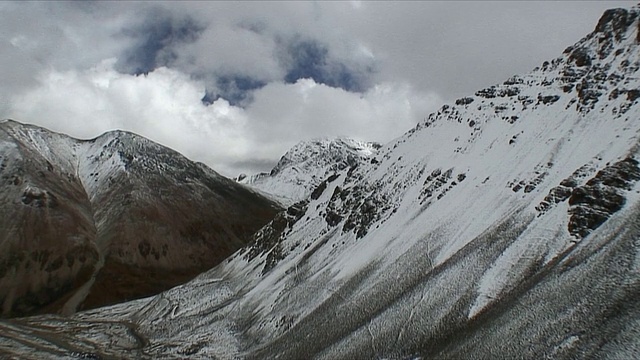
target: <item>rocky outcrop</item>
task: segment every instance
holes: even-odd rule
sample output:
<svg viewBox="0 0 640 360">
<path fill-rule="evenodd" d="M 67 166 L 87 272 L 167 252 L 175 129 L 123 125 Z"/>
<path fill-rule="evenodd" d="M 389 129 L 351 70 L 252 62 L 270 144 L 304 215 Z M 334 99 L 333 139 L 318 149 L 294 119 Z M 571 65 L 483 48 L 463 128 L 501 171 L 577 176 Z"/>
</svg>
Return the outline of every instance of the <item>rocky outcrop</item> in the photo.
<svg viewBox="0 0 640 360">
<path fill-rule="evenodd" d="M 552 188 L 542 202 L 535 208 L 542 215 L 558 204 L 568 200 L 569 210 L 568 232 L 574 236 L 581 239 L 587 236 L 594 230 L 598 228 L 625 205 L 627 193 L 640 178 L 640 169 L 638 165 L 638 161 L 631 157 L 627 157 L 619 161 L 605 167 L 599 171 L 591 178 L 586 178 L 595 170 L 593 164 L 586 164 L 574 171 L 572 175 L 561 181 L 559 185 Z"/>
<path fill-rule="evenodd" d="M 590 234 L 624 206 L 626 202 L 624 192 L 632 189 L 634 184 L 640 179 L 640 169 L 638 165 L 638 161 L 632 158 L 627 158 L 602 169 L 592 178 L 583 185 L 575 188 L 568 199 L 570 207 L 569 211 L 570 217 L 568 229 L 571 234 L 582 238 Z"/>
<path fill-rule="evenodd" d="M 250 261 L 261 255 L 266 255 L 264 267 L 262 271 L 263 275 L 268 272 L 280 261 L 286 256 L 287 251 L 283 248 L 281 243 L 287 234 L 287 230 L 291 230 L 294 224 L 304 216 L 307 210 L 308 202 L 304 200 L 291 206 L 285 211 L 281 212 L 270 222 L 254 235 L 253 242 L 247 246 L 244 252 L 244 258 Z"/>
</svg>

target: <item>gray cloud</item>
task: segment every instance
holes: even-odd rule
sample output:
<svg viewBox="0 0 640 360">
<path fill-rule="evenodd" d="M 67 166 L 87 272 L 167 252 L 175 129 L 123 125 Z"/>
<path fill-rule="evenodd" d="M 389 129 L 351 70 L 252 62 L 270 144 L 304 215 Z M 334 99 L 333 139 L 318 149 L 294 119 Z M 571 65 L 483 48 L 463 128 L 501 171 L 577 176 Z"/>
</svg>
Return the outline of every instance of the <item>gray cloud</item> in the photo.
<svg viewBox="0 0 640 360">
<path fill-rule="evenodd" d="M 230 176 L 264 170 L 270 158 L 274 164 L 283 152 L 300 140 L 321 136 L 345 135 L 383 142 L 401 134 L 445 101 L 449 101 L 528 70 L 559 55 L 563 49 L 591 31 L 605 8 L 634 5 L 632 1 L 584 2 L 351 2 L 40 2 L 0 2 L 0 62 L 0 117 L 11 117 L 82 137 L 93 137 L 103 131 L 118 128 L 134 131 L 171 147 Z"/>
<path fill-rule="evenodd" d="M 116 67 L 119 71 L 131 74 L 144 74 L 164 66 L 171 67 L 179 56 L 177 49 L 180 45 L 196 42 L 205 28 L 188 15 L 178 17 L 171 13 L 167 9 L 159 7 L 150 7 L 141 13 L 143 20 L 123 29 L 119 35 L 133 40 L 132 45 L 122 53 L 117 62 Z"/>
<path fill-rule="evenodd" d="M 448 2 L 363 2 L 358 16 L 351 16 L 349 21 L 343 19 L 344 29 L 365 44 L 380 62 L 380 77 L 387 80 L 405 80 L 422 90 L 435 90 L 447 99 L 454 99 L 507 78 L 511 75 L 528 71 L 543 62 L 559 56 L 564 49 L 578 40 L 594 29 L 598 19 L 605 9 L 620 6 L 628 7 L 635 4 L 631 1 L 611 1 L 605 2 L 583 1 L 560 2 L 538 1 L 499 1 L 495 2 L 465 1 Z"/>
</svg>

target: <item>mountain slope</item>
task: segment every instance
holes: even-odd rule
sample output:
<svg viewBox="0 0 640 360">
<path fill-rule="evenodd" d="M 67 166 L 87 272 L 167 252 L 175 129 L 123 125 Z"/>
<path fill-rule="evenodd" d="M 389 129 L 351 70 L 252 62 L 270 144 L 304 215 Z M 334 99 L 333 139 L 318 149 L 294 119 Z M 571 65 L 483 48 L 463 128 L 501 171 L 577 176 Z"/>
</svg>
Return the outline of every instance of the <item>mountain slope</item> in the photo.
<svg viewBox="0 0 640 360">
<path fill-rule="evenodd" d="M 251 176 L 242 175 L 238 177 L 238 181 L 258 189 L 267 194 L 273 195 L 282 203 L 289 206 L 310 196 L 313 191 L 328 177 L 348 168 L 354 168 L 367 161 L 372 161 L 373 157 L 381 145 L 373 142 L 364 142 L 344 137 L 332 139 L 317 139 L 309 141 L 303 141 L 297 144 L 285 153 L 270 173 L 262 173 Z"/>
<path fill-rule="evenodd" d="M 1 287 L 4 315 L 25 314 L 47 305 L 45 311 L 61 310 L 72 313 L 77 306 L 89 308 L 156 293 L 181 283 L 216 264 L 245 244 L 253 232 L 272 218 L 278 208 L 267 200 L 221 176 L 201 164 L 194 163 L 175 152 L 136 135 L 119 131 L 107 133 L 93 140 L 80 141 L 39 128 L 10 121 L 0 123 L 2 147 L 2 177 L 5 183 L 0 191 L 8 207 L 3 209 L 2 230 L 6 275 L 1 278 L 7 284 Z M 34 272 L 33 260 L 39 268 Z M 95 279 L 90 279 L 95 267 Z"/>
<path fill-rule="evenodd" d="M 76 175 L 72 152 L 73 141 L 55 133 L 43 133 L 41 138 L 44 142 L 58 145 L 60 152 L 51 152 L 48 147 L 28 146 L 29 134 L 23 134 L 25 141 L 18 141 L 13 137 L 14 123 L 4 122 L 0 124 L 0 198 L 3 204 L 0 219 L 0 298 L 3 315 L 27 314 L 68 295 L 71 291 L 89 280 L 99 260 L 100 253 L 96 245 L 96 232 L 91 205 L 81 181 Z"/>
<path fill-rule="evenodd" d="M 289 207 L 255 235 L 255 242 L 239 251 L 228 260 L 188 283 L 151 298 L 79 314 L 73 317 L 37 317 L 1 323 L 0 342 L 7 353 L 29 358 L 70 355 L 149 358 L 168 357 L 319 359 L 386 358 L 401 359 L 442 358 L 550 358 L 557 359 L 596 358 L 627 359 L 640 357 L 640 225 L 640 169 L 639 46 L 640 8 L 607 10 L 593 32 L 566 51 L 562 56 L 525 75 L 519 76 L 443 107 L 401 137 L 377 150 L 376 162 L 340 172 L 310 197 Z"/>
</svg>

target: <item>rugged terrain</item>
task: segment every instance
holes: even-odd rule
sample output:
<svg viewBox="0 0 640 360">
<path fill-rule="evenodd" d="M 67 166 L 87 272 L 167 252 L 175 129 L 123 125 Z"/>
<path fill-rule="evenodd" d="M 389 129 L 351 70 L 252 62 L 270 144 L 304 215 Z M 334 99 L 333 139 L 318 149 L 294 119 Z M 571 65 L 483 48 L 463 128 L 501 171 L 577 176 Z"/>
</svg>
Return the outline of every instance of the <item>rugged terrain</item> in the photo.
<svg viewBox="0 0 640 360">
<path fill-rule="evenodd" d="M 134 134 L 118 131 L 107 133 L 93 140 L 81 141 L 37 127 L 8 120 L 0 123 L 0 195 L 3 205 L 0 220 L 0 299 L 3 316 L 60 311 L 70 314 L 78 308 L 90 308 L 154 294 L 186 281 L 217 264 L 246 243 L 254 232 L 272 218 L 279 208 L 273 203 L 242 186 L 219 175 L 202 164 L 194 163 L 175 152 Z"/>
<path fill-rule="evenodd" d="M 343 137 L 332 139 L 317 139 L 309 141 L 303 141 L 297 144 L 284 154 L 270 173 L 262 173 L 250 176 L 242 174 L 236 179 L 241 183 L 248 185 L 274 197 L 280 202 L 288 206 L 305 199 L 326 179 L 333 174 L 371 160 L 381 145 L 373 142 L 365 142 Z"/>
<path fill-rule="evenodd" d="M 404 359 L 588 358 L 631 359 L 640 357 L 640 171 L 640 86 L 639 7 L 606 11 L 594 31 L 553 60 L 544 62 L 539 68 L 446 105 L 399 138 L 381 147 L 369 162 L 332 173 L 307 198 L 289 207 L 255 235 L 255 242 L 192 281 L 154 297 L 77 314 L 71 317 L 43 316 L 0 322 L 0 348 L 6 355 L 27 358 L 111 357 L 142 358 L 313 358 L 328 359 L 381 358 Z"/>
</svg>

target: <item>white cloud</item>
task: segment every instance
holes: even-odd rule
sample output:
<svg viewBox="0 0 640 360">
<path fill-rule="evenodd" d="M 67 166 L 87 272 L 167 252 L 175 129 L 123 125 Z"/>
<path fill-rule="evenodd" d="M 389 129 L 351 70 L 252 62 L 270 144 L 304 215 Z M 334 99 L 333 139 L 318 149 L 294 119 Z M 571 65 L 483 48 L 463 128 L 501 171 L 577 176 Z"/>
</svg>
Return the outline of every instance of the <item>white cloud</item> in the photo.
<svg viewBox="0 0 640 360">
<path fill-rule="evenodd" d="M 339 89 L 316 83 L 310 79 L 303 79 L 294 84 L 271 83 L 264 88 L 256 92 L 254 102 L 247 110 L 250 118 L 260 118 L 260 122 L 255 124 L 257 140 L 262 142 L 274 137 L 292 143 L 302 138 L 309 138 L 314 136 L 331 136 L 344 135 L 356 137 L 365 140 L 388 141 L 408 130 L 422 117 L 442 102 L 435 94 L 418 94 L 407 84 L 388 83 L 376 85 L 364 94 L 352 93 Z"/>
<path fill-rule="evenodd" d="M 16 96 L 12 100 L 11 118 L 36 124 L 80 138 L 92 138 L 108 130 L 121 129 L 134 132 L 171 147 L 194 159 L 205 161 L 215 168 L 216 163 L 224 164 L 227 158 L 245 156 L 248 148 L 242 136 L 246 122 L 241 109 L 231 108 L 224 99 L 206 107 L 200 101 L 204 93 L 204 86 L 175 70 L 160 68 L 145 76 L 122 75 L 113 69 L 114 60 L 108 60 L 93 68 L 83 71 L 70 70 L 65 72 L 49 71 L 40 76 L 41 86 Z"/>
<path fill-rule="evenodd" d="M 273 38 L 269 36 L 264 36 L 240 27 L 213 25 L 204 31 L 199 40 L 194 43 L 180 46 L 177 50 L 179 55 L 177 66 L 191 73 L 209 73 L 241 75 L 263 81 L 269 81 L 280 78 L 284 75 L 284 71 L 279 64 L 275 53 L 276 45 Z"/>
<path fill-rule="evenodd" d="M 42 3 L 0 2 L 0 79 L 0 118 L 9 117 L 85 138 L 98 136 L 103 131 L 119 128 L 135 132 L 178 150 L 193 159 L 202 161 L 227 175 L 264 170 L 297 141 L 314 137 L 343 135 L 384 142 L 404 132 L 442 103 L 440 98 L 450 100 L 528 70 L 545 60 L 558 56 L 564 48 L 593 29 L 604 8 L 633 5 L 633 1 L 592 2 L 492 3 L 354 2 L 290 2 L 274 3 L 252 2 L 46 2 Z M 365 74 L 368 90 L 363 93 L 349 92 L 303 79 L 292 85 L 281 82 L 286 70 L 286 47 L 292 39 L 309 40 L 327 48 L 333 62 L 347 67 L 350 75 Z M 245 108 L 236 107 L 221 99 L 206 107 L 201 102 L 206 86 L 211 87 L 219 73 L 261 80 L 268 84 L 253 93 L 253 102 L 247 102 Z M 166 46 L 167 66 L 138 77 L 115 72 L 113 58 L 123 59 L 132 48 L 153 55 L 155 45 Z M 172 34 L 147 49 L 143 46 L 156 22 L 168 20 L 170 24 L 192 19 L 203 30 L 190 41 L 173 41 Z"/>
<path fill-rule="evenodd" d="M 322 136 L 347 135 L 366 140 L 387 141 L 409 129 L 418 119 L 441 103 L 436 95 L 418 95 L 406 84 L 382 84 L 361 95 L 315 83 L 307 78 L 294 84 L 272 83 L 256 92 L 254 102 L 246 109 L 232 106 L 222 98 L 207 107 L 200 101 L 205 91 L 203 84 L 176 70 L 160 68 L 146 75 L 137 76 L 118 73 L 114 69 L 115 59 L 102 61 L 98 66 L 82 71 L 71 70 L 62 72 L 51 70 L 43 73 L 39 78 L 40 86 L 15 96 L 11 100 L 10 118 L 36 124 L 80 138 L 90 138 L 108 130 L 121 129 L 134 132 L 177 150 L 194 160 L 202 161 L 225 175 L 234 176 L 241 172 L 251 173 L 268 169 L 251 168 L 249 164 L 271 162 L 272 166 L 290 146 L 301 140 Z"/>
</svg>

